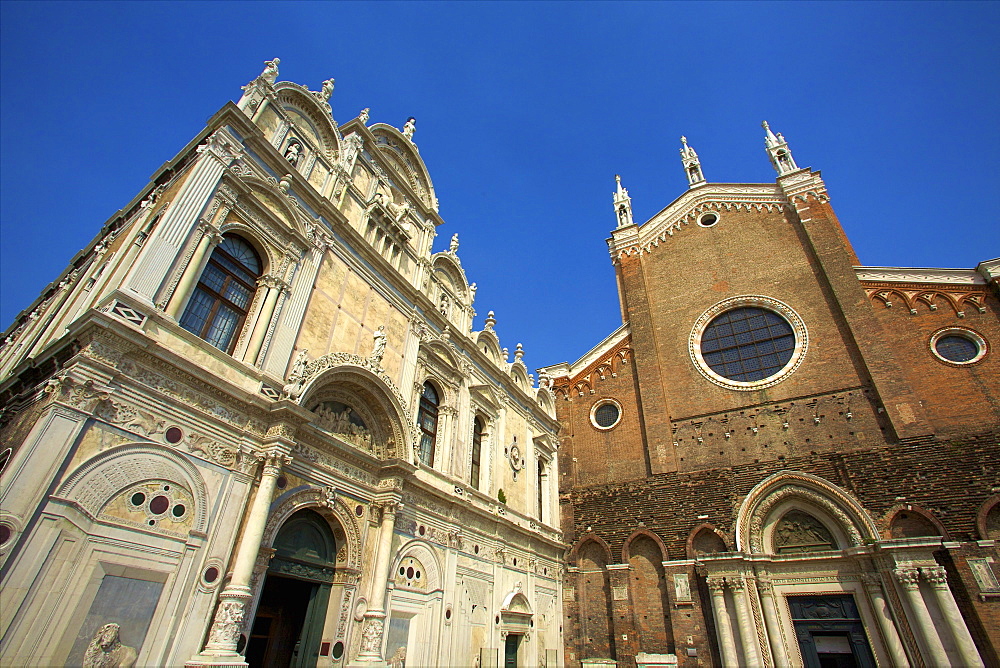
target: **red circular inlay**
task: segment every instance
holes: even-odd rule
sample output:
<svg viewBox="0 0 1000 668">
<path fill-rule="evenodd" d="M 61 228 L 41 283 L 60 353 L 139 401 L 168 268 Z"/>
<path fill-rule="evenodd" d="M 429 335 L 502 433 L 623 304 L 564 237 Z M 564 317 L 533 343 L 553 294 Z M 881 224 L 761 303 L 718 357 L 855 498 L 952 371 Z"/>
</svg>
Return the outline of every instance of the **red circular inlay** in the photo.
<svg viewBox="0 0 1000 668">
<path fill-rule="evenodd" d="M 165 432 L 165 436 L 166 440 L 170 443 L 178 443 L 182 438 L 183 434 L 180 428 L 176 427 L 171 427 Z"/>
<path fill-rule="evenodd" d="M 219 570 L 215 567 L 211 567 L 205 570 L 204 577 L 205 582 L 210 583 L 215 582 L 218 578 L 219 574 Z"/>
<path fill-rule="evenodd" d="M 412 579 L 414 574 L 414 570 L 411 566 L 406 569 L 406 576 L 408 579 Z"/>
<path fill-rule="evenodd" d="M 170 505 L 169 499 L 165 496 L 161 495 L 153 498 L 149 504 L 149 508 L 152 513 L 157 515 L 165 513 Z"/>
<path fill-rule="evenodd" d="M 10 540 L 12 534 L 12 530 L 8 525 L 0 524 L 0 545 L 4 544 Z"/>
</svg>

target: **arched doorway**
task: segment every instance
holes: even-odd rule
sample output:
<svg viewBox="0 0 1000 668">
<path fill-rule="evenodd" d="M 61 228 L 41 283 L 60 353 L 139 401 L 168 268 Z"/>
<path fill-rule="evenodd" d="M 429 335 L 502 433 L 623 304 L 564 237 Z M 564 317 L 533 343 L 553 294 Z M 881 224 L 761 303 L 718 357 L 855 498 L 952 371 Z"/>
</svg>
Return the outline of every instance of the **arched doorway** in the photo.
<svg viewBox="0 0 1000 668">
<path fill-rule="evenodd" d="M 334 576 L 336 548 L 334 536 L 327 521 L 308 507 L 297 512 L 288 519 L 278 532 L 273 545 L 276 554 L 270 562 L 247 647 L 246 660 L 252 667 L 295 668 L 302 666 L 315 666 L 319 655 L 322 634 Z"/>
</svg>

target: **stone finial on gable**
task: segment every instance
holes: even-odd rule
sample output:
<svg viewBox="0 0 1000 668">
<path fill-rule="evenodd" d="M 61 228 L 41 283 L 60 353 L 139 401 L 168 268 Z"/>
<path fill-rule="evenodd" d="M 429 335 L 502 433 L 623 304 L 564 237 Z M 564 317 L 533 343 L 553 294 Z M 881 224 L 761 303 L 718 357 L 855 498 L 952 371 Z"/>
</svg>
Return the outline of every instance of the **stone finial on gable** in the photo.
<svg viewBox="0 0 1000 668">
<path fill-rule="evenodd" d="M 797 166 L 786 141 L 780 133 L 776 134 L 772 132 L 767 121 L 762 121 L 762 127 L 766 130 L 765 145 L 770 159 L 779 176 L 798 170 Z"/>
<path fill-rule="evenodd" d="M 494 330 L 496 323 L 495 315 L 494 311 L 490 310 L 487 315 L 485 322 L 485 329 L 490 331 Z"/>
<path fill-rule="evenodd" d="M 627 190 L 622 186 L 620 176 L 616 174 L 615 177 L 617 186 L 616 191 L 613 196 L 614 205 L 618 222 L 616 226 L 620 228 L 634 224 L 631 206 L 631 201 Z"/>
<path fill-rule="evenodd" d="M 705 177 L 704 177 L 698 156 L 694 149 L 688 145 L 686 137 L 681 137 L 682 146 L 680 149 L 680 154 L 686 175 L 689 181 L 689 188 L 705 182 Z"/>
</svg>

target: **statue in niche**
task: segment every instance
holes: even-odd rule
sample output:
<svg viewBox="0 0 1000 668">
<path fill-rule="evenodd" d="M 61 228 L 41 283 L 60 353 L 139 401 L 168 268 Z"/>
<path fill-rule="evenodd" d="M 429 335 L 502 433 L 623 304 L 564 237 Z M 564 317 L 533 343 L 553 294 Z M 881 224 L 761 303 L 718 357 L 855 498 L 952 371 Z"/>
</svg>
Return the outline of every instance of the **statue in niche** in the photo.
<svg viewBox="0 0 1000 668">
<path fill-rule="evenodd" d="M 109 623 L 102 626 L 93 637 L 84 655 L 82 664 L 83 668 L 131 668 L 135 664 L 137 657 L 137 651 L 133 648 L 122 644 L 119 637 L 120 626 L 116 623 Z"/>
<path fill-rule="evenodd" d="M 439 312 L 446 317 L 449 315 L 449 310 L 450 302 L 447 294 L 442 293 L 440 299 L 439 308 Z"/>
<path fill-rule="evenodd" d="M 358 118 L 362 124 L 367 125 L 369 118 L 370 112 L 370 108 L 365 108 L 359 113 Z"/>
<path fill-rule="evenodd" d="M 332 78 L 327 80 L 323 81 L 322 85 L 322 89 L 321 94 L 324 101 L 329 101 L 331 97 L 334 90 L 334 86 L 335 80 Z"/>
<path fill-rule="evenodd" d="M 390 668 L 405 668 L 406 650 L 406 646 L 397 648 L 397 649 L 393 655 L 389 658 L 387 663 Z"/>
<path fill-rule="evenodd" d="M 284 156 L 292 166 L 296 166 L 301 156 L 302 150 L 302 146 L 298 141 L 293 139 L 286 148 Z"/>
<path fill-rule="evenodd" d="M 373 334 L 374 342 L 373 347 L 373 351 L 370 357 L 371 361 L 376 365 L 380 365 L 384 354 L 387 342 L 384 325 L 380 325 Z"/>
<path fill-rule="evenodd" d="M 412 142 L 412 139 L 415 132 L 415 117 L 409 117 L 403 127 L 402 133 L 406 138 Z"/>
<path fill-rule="evenodd" d="M 459 247 L 459 237 L 457 233 L 454 233 L 450 241 L 449 248 L 449 253 L 456 253 Z"/>
<path fill-rule="evenodd" d="M 294 362 L 290 373 L 287 380 L 294 380 L 302 378 L 309 360 L 307 354 L 309 349 L 301 349 Z"/>
<path fill-rule="evenodd" d="M 260 75 L 264 80 L 273 85 L 275 82 L 278 75 L 278 66 L 280 63 L 280 58 L 276 58 L 270 61 L 265 61 L 265 68 L 261 75 Z"/>
</svg>

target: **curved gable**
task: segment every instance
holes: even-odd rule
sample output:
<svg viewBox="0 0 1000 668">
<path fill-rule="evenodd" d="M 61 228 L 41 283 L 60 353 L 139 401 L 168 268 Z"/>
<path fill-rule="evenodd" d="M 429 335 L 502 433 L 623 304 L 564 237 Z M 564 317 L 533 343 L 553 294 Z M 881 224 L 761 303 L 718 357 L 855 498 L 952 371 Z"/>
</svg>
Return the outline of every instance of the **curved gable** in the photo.
<svg viewBox="0 0 1000 668">
<path fill-rule="evenodd" d="M 281 82 L 274 87 L 279 105 L 290 118 L 296 129 L 308 139 L 314 142 L 319 152 L 332 162 L 340 154 L 340 144 L 337 131 L 332 119 L 320 99 L 302 86 L 289 82 Z"/>
<path fill-rule="evenodd" d="M 396 128 L 384 123 L 377 123 L 370 128 L 376 140 L 376 146 L 380 153 L 409 184 L 420 200 L 427 208 L 437 210 L 437 201 L 429 174 L 423 161 L 409 140 L 404 137 Z"/>
</svg>

